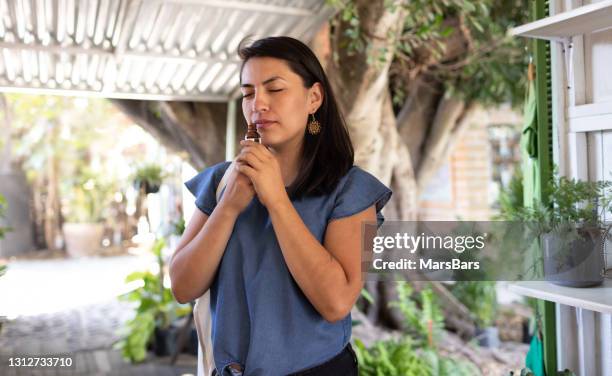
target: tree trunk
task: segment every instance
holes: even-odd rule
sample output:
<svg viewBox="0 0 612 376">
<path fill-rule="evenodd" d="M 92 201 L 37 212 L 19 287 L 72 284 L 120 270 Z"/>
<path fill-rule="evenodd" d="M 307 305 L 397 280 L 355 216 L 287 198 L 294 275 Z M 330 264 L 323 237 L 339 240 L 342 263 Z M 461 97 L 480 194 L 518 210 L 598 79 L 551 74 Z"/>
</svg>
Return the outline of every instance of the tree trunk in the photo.
<svg viewBox="0 0 612 376">
<path fill-rule="evenodd" d="M 173 151 L 185 154 L 192 166 L 200 170 L 207 166 L 224 161 L 225 157 L 227 103 L 179 102 L 161 102 L 115 99 L 113 103 L 144 129 L 156 137 L 164 146 Z M 236 116 L 237 121 L 236 146 L 243 135 L 246 127 L 239 107 Z"/>
<path fill-rule="evenodd" d="M 56 153 L 50 153 L 50 157 L 47 159 L 46 184 L 46 199 L 44 203 L 44 228 L 45 240 L 48 249 L 53 251 L 58 250 L 56 241 L 61 235 L 61 208 L 59 192 L 58 173 L 59 171 L 58 166 L 59 162 Z M 47 134 L 49 145 L 53 145 L 57 143 L 58 133 L 58 125 L 49 121 L 47 128 Z"/>
<path fill-rule="evenodd" d="M 4 116 L 4 123 L 1 127 L 0 136 L 0 174 L 8 174 L 11 170 L 11 163 L 12 159 L 11 152 L 12 148 L 11 121 L 10 110 L 5 97 L 4 94 L 0 94 L 0 108 L 3 112 Z"/>
</svg>

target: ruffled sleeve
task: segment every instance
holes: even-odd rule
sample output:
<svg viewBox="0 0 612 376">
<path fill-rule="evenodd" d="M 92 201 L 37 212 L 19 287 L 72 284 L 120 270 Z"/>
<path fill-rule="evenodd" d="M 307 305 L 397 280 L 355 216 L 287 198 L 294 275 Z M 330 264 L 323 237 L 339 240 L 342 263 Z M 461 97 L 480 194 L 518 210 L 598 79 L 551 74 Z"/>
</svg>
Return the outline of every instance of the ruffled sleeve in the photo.
<svg viewBox="0 0 612 376">
<path fill-rule="evenodd" d="M 328 220 L 336 219 L 353 215 L 358 213 L 373 205 L 376 207 L 377 219 L 378 226 L 382 225 L 384 218 L 381 211 L 392 195 L 392 191 L 375 177 L 369 173 L 354 165 L 349 171 L 346 176 L 341 179 L 338 185 L 334 206 Z"/>
<path fill-rule="evenodd" d="M 195 205 L 204 213 L 210 216 L 216 205 L 216 192 L 217 186 L 222 178 L 225 171 L 232 162 L 222 162 L 206 168 L 188 181 L 184 183 L 187 188 L 196 198 Z"/>
</svg>

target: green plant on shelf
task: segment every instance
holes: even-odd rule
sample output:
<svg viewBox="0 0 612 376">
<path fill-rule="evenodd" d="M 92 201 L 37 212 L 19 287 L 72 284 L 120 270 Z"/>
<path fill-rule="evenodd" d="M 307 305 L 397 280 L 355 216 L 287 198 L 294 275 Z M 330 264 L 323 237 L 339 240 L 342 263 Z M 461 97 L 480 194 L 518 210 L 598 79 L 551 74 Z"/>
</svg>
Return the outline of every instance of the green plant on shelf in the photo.
<svg viewBox="0 0 612 376">
<path fill-rule="evenodd" d="M 595 241 L 601 237 L 606 226 L 603 220 L 604 213 L 612 211 L 612 181 L 607 180 L 595 181 L 582 181 L 559 176 L 555 166 L 553 174 L 553 178 L 544 191 L 549 203 L 548 205 L 534 200 L 532 207 L 523 207 L 510 213 L 506 219 L 525 222 L 529 230 L 525 237 L 532 239 L 545 239 L 553 240 L 561 245 L 557 251 L 555 257 L 557 268 L 562 269 L 563 265 L 568 264 L 574 252 L 576 242 L 587 242 Z M 544 262 L 542 256 L 531 256 L 532 261 L 526 273 L 541 274 L 541 268 Z"/>
<path fill-rule="evenodd" d="M 612 210 L 612 181 L 607 180 L 593 181 L 582 181 L 558 175 L 557 168 L 554 168 L 553 177 L 550 183 L 545 189 L 545 195 L 548 199 L 549 206 L 538 201 L 534 202 L 533 207 L 524 207 L 508 215 L 509 220 L 518 220 L 533 223 L 532 228 L 536 235 L 547 233 L 573 231 L 577 238 L 577 231 L 582 228 L 603 228 L 604 224 L 602 220 L 604 213 Z"/>
</svg>

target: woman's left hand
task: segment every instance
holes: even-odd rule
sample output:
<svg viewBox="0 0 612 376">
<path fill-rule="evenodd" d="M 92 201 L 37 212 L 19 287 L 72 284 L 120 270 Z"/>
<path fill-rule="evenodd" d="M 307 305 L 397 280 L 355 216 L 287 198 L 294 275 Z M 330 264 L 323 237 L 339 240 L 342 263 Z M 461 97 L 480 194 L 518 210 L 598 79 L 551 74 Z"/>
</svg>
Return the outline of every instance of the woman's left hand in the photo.
<svg viewBox="0 0 612 376">
<path fill-rule="evenodd" d="M 243 146 L 236 160 L 238 170 L 250 179 L 260 202 L 269 209 L 276 204 L 282 202 L 287 196 L 279 163 L 277 159 L 268 148 L 263 145 L 253 141 L 247 140 L 243 140 L 239 143 Z"/>
</svg>

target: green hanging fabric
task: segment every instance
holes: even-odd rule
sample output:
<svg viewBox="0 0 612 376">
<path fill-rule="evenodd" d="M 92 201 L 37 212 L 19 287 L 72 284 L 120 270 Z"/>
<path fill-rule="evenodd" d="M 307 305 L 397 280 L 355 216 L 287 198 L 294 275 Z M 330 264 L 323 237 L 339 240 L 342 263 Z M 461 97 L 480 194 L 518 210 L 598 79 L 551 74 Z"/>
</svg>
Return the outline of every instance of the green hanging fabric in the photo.
<svg viewBox="0 0 612 376">
<path fill-rule="evenodd" d="M 526 356 L 526 367 L 532 371 L 535 376 L 545 376 L 544 366 L 543 359 L 543 345 L 537 334 L 533 335 L 529 350 Z"/>
<path fill-rule="evenodd" d="M 524 118 L 520 144 L 521 146 L 521 155 L 523 178 L 523 203 L 525 207 L 532 207 L 535 201 L 540 199 L 541 195 L 540 172 L 540 165 L 538 159 L 538 146 L 537 134 L 538 130 L 537 113 L 537 98 L 536 87 L 534 77 L 533 65 L 530 63 L 528 75 L 528 84 L 523 114 Z M 535 376 L 545 376 L 543 344 L 538 335 L 540 330 L 538 321 L 530 346 L 529 351 L 526 357 L 526 366 L 531 369 Z M 539 254 L 539 241 L 534 241 L 528 253 L 533 256 L 525 258 L 526 267 L 534 262 L 533 255 Z"/>
<path fill-rule="evenodd" d="M 524 116 L 522 133 L 521 138 L 521 153 L 523 177 L 524 201 L 524 205 L 528 207 L 532 206 L 534 199 L 540 197 L 540 189 L 539 168 L 537 146 L 537 99 L 534 79 L 529 81 L 524 109 Z"/>
</svg>

